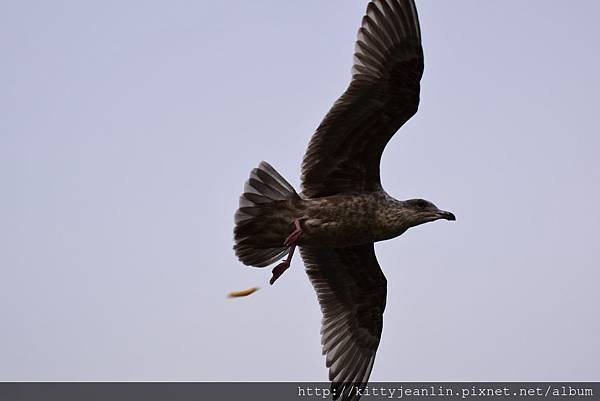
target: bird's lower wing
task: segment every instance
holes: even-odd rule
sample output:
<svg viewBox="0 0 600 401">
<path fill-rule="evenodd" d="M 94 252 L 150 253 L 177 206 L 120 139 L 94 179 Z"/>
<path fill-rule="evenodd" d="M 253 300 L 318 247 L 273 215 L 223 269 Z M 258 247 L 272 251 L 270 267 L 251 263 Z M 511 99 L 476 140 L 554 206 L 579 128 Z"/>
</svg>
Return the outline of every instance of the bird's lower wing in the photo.
<svg viewBox="0 0 600 401">
<path fill-rule="evenodd" d="M 383 313 L 385 308 L 387 282 L 375 256 L 373 244 L 334 249 L 324 249 L 305 246 L 300 249 L 309 278 L 317 294 L 323 316 L 321 329 L 323 352 L 326 356 L 326 365 L 329 369 L 329 375 L 335 395 L 343 400 L 355 399 L 355 388 L 363 389 L 370 376 L 381 335 L 383 324 Z"/>
</svg>

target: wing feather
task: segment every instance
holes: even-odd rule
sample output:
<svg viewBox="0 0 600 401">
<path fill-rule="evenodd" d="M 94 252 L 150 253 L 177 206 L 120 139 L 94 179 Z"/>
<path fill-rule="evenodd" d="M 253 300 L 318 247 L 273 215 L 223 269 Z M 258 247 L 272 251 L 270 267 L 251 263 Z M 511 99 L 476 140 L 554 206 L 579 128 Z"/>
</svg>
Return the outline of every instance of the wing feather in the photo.
<svg viewBox="0 0 600 401">
<path fill-rule="evenodd" d="M 421 77 L 423 72 L 423 56 L 418 18 L 413 0 L 374 0 L 369 3 L 357 35 L 350 86 L 335 103 L 313 135 L 303 160 L 302 171 L 303 194 L 308 197 L 319 197 L 342 193 L 355 193 L 376 191 L 381 189 L 379 170 L 380 159 L 386 144 L 394 134 L 418 110 Z"/>
<path fill-rule="evenodd" d="M 323 316 L 321 332 L 321 341 L 326 359 L 326 365 L 329 369 L 329 377 L 336 395 L 343 400 L 355 399 L 352 388 L 364 388 L 370 375 L 383 328 L 383 313 L 385 308 L 387 283 L 375 256 L 373 244 L 334 249 L 317 248 L 305 246 L 300 248 L 308 276 L 315 288 Z"/>
</svg>

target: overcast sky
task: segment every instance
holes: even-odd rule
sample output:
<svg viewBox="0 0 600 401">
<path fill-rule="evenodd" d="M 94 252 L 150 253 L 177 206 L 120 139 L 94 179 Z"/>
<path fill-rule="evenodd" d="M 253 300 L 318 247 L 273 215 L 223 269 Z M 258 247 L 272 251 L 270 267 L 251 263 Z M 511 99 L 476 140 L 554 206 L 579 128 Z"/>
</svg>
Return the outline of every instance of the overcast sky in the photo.
<svg viewBox="0 0 600 401">
<path fill-rule="evenodd" d="M 236 1 L 1 1 L 0 5 L 0 318 L 0 380 L 327 380 L 319 335 L 321 314 L 299 257 L 275 286 L 269 288 L 270 269 L 244 267 L 232 252 L 233 215 L 248 172 L 262 160 L 268 160 L 299 189 L 300 162 L 311 134 L 349 81 L 355 37 L 367 0 Z M 597 380 L 600 375 L 599 269 L 600 177 L 598 105 L 600 89 L 600 3 L 594 0 L 418 1 L 425 57 L 420 110 L 388 144 L 382 160 L 382 183 L 389 194 L 400 199 L 423 197 L 456 214 L 457 222 L 441 221 L 413 228 L 399 238 L 375 245 L 379 260 L 389 282 L 383 334 L 371 380 Z M 257 285 L 264 288 L 246 299 L 226 300 L 227 292 Z"/>
</svg>

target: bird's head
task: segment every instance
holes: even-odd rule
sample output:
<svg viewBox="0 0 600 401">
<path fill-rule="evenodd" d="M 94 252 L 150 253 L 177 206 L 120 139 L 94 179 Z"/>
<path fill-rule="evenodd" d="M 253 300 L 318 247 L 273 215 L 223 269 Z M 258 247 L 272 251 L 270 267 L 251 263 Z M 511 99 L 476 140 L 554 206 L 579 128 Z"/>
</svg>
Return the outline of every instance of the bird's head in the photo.
<svg viewBox="0 0 600 401">
<path fill-rule="evenodd" d="M 425 223 L 441 219 L 452 221 L 457 220 L 453 213 L 439 209 L 432 203 L 423 199 L 411 199 L 402 202 L 403 218 L 407 219 L 411 227 L 412 226 L 416 226 Z"/>
</svg>

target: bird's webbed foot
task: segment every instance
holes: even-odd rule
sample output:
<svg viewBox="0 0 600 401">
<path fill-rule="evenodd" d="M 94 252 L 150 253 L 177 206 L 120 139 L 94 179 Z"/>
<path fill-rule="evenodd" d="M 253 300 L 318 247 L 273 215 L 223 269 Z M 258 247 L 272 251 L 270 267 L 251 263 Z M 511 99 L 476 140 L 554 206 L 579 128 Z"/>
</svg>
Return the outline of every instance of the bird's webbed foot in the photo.
<svg viewBox="0 0 600 401">
<path fill-rule="evenodd" d="M 299 239 L 302 233 L 302 229 L 300 225 L 300 221 L 297 219 L 293 222 L 295 227 L 294 231 L 288 236 L 284 242 L 284 246 L 290 247 L 290 249 L 287 258 L 275 267 L 272 271 L 272 277 L 270 280 L 271 285 L 290 267 L 293 255 Z"/>
<path fill-rule="evenodd" d="M 291 258 L 289 258 L 277 265 L 272 271 L 272 277 L 269 282 L 272 286 L 276 280 L 290 267 L 291 263 Z"/>
</svg>

